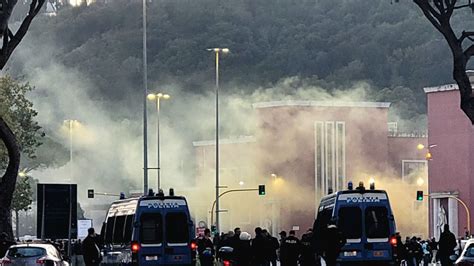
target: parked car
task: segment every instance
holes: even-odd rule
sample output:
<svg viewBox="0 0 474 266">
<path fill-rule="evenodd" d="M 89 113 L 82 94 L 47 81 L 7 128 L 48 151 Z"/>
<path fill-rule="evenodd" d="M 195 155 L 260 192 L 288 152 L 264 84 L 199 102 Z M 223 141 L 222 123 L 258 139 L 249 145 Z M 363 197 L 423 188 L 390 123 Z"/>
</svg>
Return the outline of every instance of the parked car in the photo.
<svg viewBox="0 0 474 266">
<path fill-rule="evenodd" d="M 460 255 L 457 259 L 454 265 L 459 266 L 474 266 L 474 239 L 470 239 L 464 246 L 464 248 Z"/>
<path fill-rule="evenodd" d="M 9 248 L 5 256 L 0 261 L 0 266 L 14 266 L 18 265 L 25 266 L 69 266 L 69 263 L 65 260 L 57 249 L 57 248 L 50 244 L 21 244 L 19 245 L 14 245 Z"/>
</svg>

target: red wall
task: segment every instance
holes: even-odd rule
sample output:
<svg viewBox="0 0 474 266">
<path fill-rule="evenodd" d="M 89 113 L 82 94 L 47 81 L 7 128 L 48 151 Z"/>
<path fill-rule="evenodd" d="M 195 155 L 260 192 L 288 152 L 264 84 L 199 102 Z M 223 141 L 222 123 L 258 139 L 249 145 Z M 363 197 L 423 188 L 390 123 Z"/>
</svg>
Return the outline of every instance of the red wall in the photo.
<svg viewBox="0 0 474 266">
<path fill-rule="evenodd" d="M 431 149 L 433 158 L 429 163 L 429 181 L 430 193 L 439 192 L 459 192 L 459 197 L 463 200 L 470 206 L 473 204 L 471 195 L 474 190 L 472 179 L 472 161 L 471 152 L 474 148 L 473 143 L 474 137 L 472 124 L 459 107 L 460 101 L 459 90 L 451 90 L 449 91 L 433 92 L 427 94 L 428 102 L 428 124 L 429 136 L 428 140 L 431 145 L 436 144 L 437 146 Z M 463 228 L 466 227 L 466 216 L 463 208 L 460 205 L 458 209 L 459 219 L 458 227 L 460 232 L 463 232 Z"/>
</svg>

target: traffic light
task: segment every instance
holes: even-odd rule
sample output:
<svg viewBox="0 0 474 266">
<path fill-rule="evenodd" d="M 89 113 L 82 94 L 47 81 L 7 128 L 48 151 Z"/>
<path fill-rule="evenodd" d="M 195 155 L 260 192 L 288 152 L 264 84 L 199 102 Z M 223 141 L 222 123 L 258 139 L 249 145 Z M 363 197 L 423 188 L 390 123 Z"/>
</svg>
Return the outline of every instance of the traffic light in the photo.
<svg viewBox="0 0 474 266">
<path fill-rule="evenodd" d="M 423 201 L 423 191 L 417 191 L 417 196 L 416 197 L 417 201 Z"/>
<path fill-rule="evenodd" d="M 92 189 L 88 189 L 88 198 L 94 198 L 94 190 Z"/>
<path fill-rule="evenodd" d="M 266 194 L 265 189 L 265 185 L 259 185 L 259 189 L 258 187 L 259 191 L 259 195 L 264 196 Z"/>
<path fill-rule="evenodd" d="M 217 230 L 217 226 L 215 225 L 211 225 L 211 230 L 210 230 L 214 236 L 215 235 L 218 234 Z"/>
</svg>

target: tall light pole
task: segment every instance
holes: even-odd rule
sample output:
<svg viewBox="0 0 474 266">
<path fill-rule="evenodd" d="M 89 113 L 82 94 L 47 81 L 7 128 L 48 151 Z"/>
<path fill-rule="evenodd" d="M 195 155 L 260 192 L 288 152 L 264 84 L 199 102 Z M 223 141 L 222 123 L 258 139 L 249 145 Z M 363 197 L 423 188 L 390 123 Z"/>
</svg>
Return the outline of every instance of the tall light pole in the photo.
<svg viewBox="0 0 474 266">
<path fill-rule="evenodd" d="M 209 48 L 208 51 L 215 53 L 215 94 L 216 100 L 215 98 L 216 120 L 216 161 L 215 165 L 216 177 L 216 188 L 215 186 L 216 194 L 216 211 L 215 209 L 216 215 L 216 229 L 219 234 L 220 230 L 220 219 L 219 215 L 220 211 L 219 206 L 219 196 L 220 192 L 219 175 L 219 57 L 220 53 L 225 54 L 231 51 L 227 48 Z"/>
<path fill-rule="evenodd" d="M 73 130 L 74 124 L 75 124 L 79 121 L 70 119 L 68 120 L 63 121 L 68 124 L 69 132 L 69 141 L 70 163 L 69 161 L 70 167 L 70 182 L 72 182 L 73 178 Z"/>
<path fill-rule="evenodd" d="M 144 174 L 144 194 L 146 195 L 148 192 L 148 159 L 147 140 L 148 142 L 147 135 L 147 113 L 146 109 L 147 101 L 148 90 L 147 81 L 147 42 L 146 44 L 147 36 L 147 20 L 146 11 L 147 7 L 146 2 L 148 0 L 143 0 L 142 4 L 143 34 L 143 84 L 144 88 L 143 101 L 143 135 L 144 153 L 143 157 L 144 167 L 143 166 Z"/>
<path fill-rule="evenodd" d="M 150 93 L 152 94 L 148 94 L 147 98 L 150 100 L 156 100 L 157 112 L 156 120 L 157 126 L 157 177 L 157 191 L 159 191 L 161 187 L 160 172 L 160 120 L 160 99 L 164 99 L 166 100 L 170 98 L 170 94 L 159 93 L 155 93 L 157 94 Z"/>
</svg>

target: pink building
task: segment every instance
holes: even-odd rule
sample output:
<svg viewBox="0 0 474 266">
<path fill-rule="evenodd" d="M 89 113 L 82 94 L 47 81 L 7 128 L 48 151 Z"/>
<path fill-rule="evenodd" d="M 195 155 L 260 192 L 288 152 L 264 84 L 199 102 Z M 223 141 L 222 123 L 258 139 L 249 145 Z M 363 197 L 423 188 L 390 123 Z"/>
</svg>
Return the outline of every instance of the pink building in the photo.
<svg viewBox="0 0 474 266">
<path fill-rule="evenodd" d="M 447 85 L 443 86 L 424 89 L 427 95 L 428 109 L 428 127 L 429 135 L 428 142 L 431 147 L 432 160 L 429 161 L 429 193 L 431 198 L 430 215 L 430 235 L 439 237 L 441 224 L 447 223 L 455 234 L 461 236 L 468 230 L 466 210 L 454 197 L 461 199 L 470 209 L 473 205 L 474 181 L 473 163 L 474 159 L 474 130 L 471 122 L 460 108 L 460 95 L 457 85 Z M 473 228 L 473 220 L 469 226 Z M 474 75 L 470 79 L 474 82 Z"/>
<path fill-rule="evenodd" d="M 420 143 L 426 144 L 426 137 L 411 134 L 403 135 L 396 131 L 396 123 L 389 123 L 388 114 L 390 103 L 372 102 L 331 102 L 309 101 L 273 101 L 253 104 L 257 122 L 255 135 L 221 140 L 221 183 L 229 188 L 242 187 L 256 187 L 260 184 L 266 184 L 268 193 L 265 197 L 258 196 L 257 192 L 230 195 L 222 199 L 222 208 L 227 211 L 221 215 L 221 228 L 225 231 L 237 226 L 250 230 L 256 226 L 263 226 L 275 234 L 280 230 L 289 230 L 293 228 L 303 231 L 312 226 L 320 198 L 332 191 L 345 189 L 348 181 L 368 183 L 369 177 L 374 177 L 381 183 L 393 180 L 401 181 L 405 175 L 408 180 L 413 172 L 425 167 L 424 154 L 417 151 L 416 146 Z M 208 203 L 213 201 L 212 185 L 215 179 L 215 141 L 198 141 L 194 142 L 197 164 L 197 184 L 203 184 L 199 191 L 207 191 Z M 209 215 L 210 207 L 203 205 L 196 209 L 197 219 L 210 221 Z"/>
</svg>

